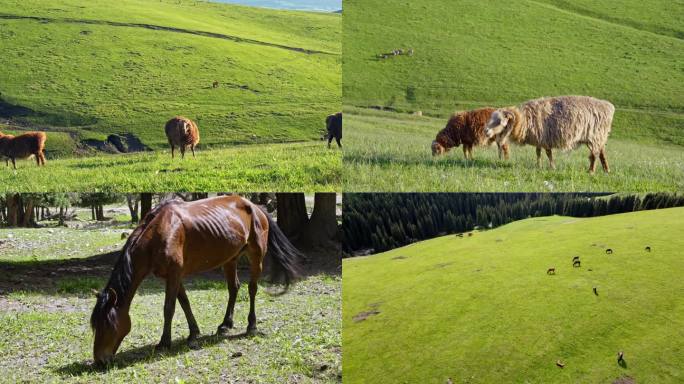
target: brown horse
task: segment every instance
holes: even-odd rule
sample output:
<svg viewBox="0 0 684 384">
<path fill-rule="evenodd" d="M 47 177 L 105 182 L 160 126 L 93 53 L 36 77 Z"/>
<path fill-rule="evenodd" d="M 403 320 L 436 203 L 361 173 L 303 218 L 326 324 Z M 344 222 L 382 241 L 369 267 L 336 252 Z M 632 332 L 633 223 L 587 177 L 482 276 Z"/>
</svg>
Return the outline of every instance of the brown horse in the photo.
<svg viewBox="0 0 684 384">
<path fill-rule="evenodd" d="M 196 339 L 200 332 L 181 279 L 189 275 L 222 267 L 228 283 L 229 299 L 224 319 L 218 328 L 218 333 L 224 333 L 233 327 L 233 312 L 239 288 L 237 265 L 240 255 L 247 255 L 250 265 L 248 333 L 256 332 L 255 297 L 265 255 L 269 257 L 271 264 L 271 279 L 276 280 L 283 278 L 287 288 L 297 276 L 297 262 L 301 255 L 285 236 L 271 217 L 250 201 L 237 196 L 224 196 L 185 203 L 178 200 L 164 202 L 148 213 L 129 237 L 114 268 L 107 286 L 97 295 L 97 301 L 90 320 L 95 336 L 93 353 L 95 362 L 99 364 L 111 361 L 120 344 L 131 328 L 129 309 L 139 284 L 151 273 L 166 280 L 163 333 L 157 349 L 165 349 L 171 345 L 171 324 L 177 299 L 185 314 L 190 332 L 187 343 L 191 347 L 196 348 Z"/>
</svg>

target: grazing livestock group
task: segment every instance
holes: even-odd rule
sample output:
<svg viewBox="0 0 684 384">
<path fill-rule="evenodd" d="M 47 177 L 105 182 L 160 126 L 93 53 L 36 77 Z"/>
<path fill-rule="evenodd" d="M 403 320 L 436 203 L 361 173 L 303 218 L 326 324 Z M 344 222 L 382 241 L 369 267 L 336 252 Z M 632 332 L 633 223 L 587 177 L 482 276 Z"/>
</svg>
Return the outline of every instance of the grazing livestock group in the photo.
<svg viewBox="0 0 684 384">
<path fill-rule="evenodd" d="M 0 156 L 5 157 L 7 167 L 11 159 L 14 169 L 16 169 L 16 159 L 24 159 L 34 155 L 38 166 L 45 165 L 45 160 L 44 151 L 46 139 L 45 133 L 41 132 L 30 132 L 16 136 L 4 134 L 0 132 Z"/>
<path fill-rule="evenodd" d="M 508 158 L 508 143 L 512 142 L 522 145 L 532 145 L 536 147 L 537 165 L 541 167 L 541 150 L 545 150 L 551 168 L 555 169 L 553 149 L 572 150 L 583 144 L 589 148 L 590 154 L 589 172 L 594 173 L 596 160 L 599 159 L 605 172 L 610 171 L 606 155 L 605 148 L 611 129 L 615 107 L 610 102 L 586 96 L 561 96 L 541 98 L 525 102 L 520 105 L 497 109 L 485 108 L 459 113 L 452 116 L 445 128 L 440 131 L 432 145 L 433 155 L 442 154 L 452 147 L 464 143 L 464 157 L 472 159 L 472 146 L 485 146 L 496 142 L 499 148 L 499 158 Z"/>
</svg>

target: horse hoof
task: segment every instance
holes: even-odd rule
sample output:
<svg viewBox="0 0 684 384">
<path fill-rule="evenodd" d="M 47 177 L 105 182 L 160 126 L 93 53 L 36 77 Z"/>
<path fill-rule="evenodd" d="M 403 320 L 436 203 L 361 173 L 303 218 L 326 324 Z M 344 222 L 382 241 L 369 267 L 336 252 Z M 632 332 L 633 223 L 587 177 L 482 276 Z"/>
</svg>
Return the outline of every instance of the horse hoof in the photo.
<svg viewBox="0 0 684 384">
<path fill-rule="evenodd" d="M 224 336 L 229 334 L 231 327 L 224 325 L 220 325 L 217 330 L 217 334 L 220 335 Z"/>
<path fill-rule="evenodd" d="M 163 343 L 161 342 L 155 346 L 155 351 L 159 352 L 168 350 L 171 346 L 170 343 Z"/>
<path fill-rule="evenodd" d="M 188 348 L 192 350 L 196 350 L 200 349 L 200 345 L 198 341 L 197 340 L 193 338 L 193 339 L 188 340 L 187 343 Z"/>
<path fill-rule="evenodd" d="M 246 333 L 246 334 L 250 336 L 254 336 L 257 335 L 258 331 L 256 326 L 252 326 L 254 327 L 248 327 Z"/>
</svg>

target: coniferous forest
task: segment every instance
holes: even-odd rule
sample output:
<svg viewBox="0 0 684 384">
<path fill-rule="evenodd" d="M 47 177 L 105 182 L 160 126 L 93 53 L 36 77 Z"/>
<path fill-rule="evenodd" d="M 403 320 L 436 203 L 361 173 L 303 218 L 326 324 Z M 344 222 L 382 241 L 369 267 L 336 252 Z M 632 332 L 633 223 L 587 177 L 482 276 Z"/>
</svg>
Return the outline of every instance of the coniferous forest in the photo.
<svg viewBox="0 0 684 384">
<path fill-rule="evenodd" d="M 344 251 L 350 254 L 383 252 L 415 242 L 443 235 L 468 231 L 475 229 L 488 229 L 530 217 L 557 215 L 580 217 L 591 217 L 636 211 L 684 206 L 684 195 L 679 194 L 659 193 L 640 195 L 617 195 L 588 193 L 403 193 L 353 193 L 344 195 L 343 214 Z"/>
</svg>

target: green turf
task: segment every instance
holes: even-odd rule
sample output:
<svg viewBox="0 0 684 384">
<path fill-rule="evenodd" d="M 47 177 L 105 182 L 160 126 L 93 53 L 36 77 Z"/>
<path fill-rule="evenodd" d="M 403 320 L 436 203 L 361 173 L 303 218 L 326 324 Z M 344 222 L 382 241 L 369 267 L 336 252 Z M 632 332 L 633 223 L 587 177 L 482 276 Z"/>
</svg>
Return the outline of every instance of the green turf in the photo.
<svg viewBox="0 0 684 384">
<path fill-rule="evenodd" d="M 373 192 L 382 191 L 477 191 L 481 192 L 502 191 L 518 192 L 523 191 L 593 191 L 597 192 L 614 191 L 647 192 L 680 190 L 684 189 L 684 151 L 682 146 L 649 140 L 640 143 L 618 134 L 607 143 L 607 156 L 612 169 L 610 174 L 604 174 L 599 165 L 595 175 L 588 174 L 588 149 L 584 146 L 570 152 L 554 151 L 557 170 L 550 170 L 544 154 L 542 168 L 537 168 L 535 147 L 511 145 L 511 159 L 505 162 L 498 159 L 496 147 L 474 149 L 475 161 L 465 161 L 461 146 L 442 156 L 434 158 L 431 154 L 430 145 L 436 133 L 446 123 L 445 119 L 412 116 L 404 114 L 347 108 L 345 117 L 346 133 L 343 178 L 345 190 Z"/>
<path fill-rule="evenodd" d="M 684 207 L 583 219 L 554 216 L 528 219 L 462 238 L 451 235 L 417 243 L 377 255 L 345 260 L 343 264 L 343 331 L 345 383 L 405 382 L 444 383 L 450 376 L 454 383 L 607 383 L 619 377 L 628 376 L 640 383 L 680 383 L 683 379 L 684 353 L 684 284 L 680 276 L 684 266 L 681 256 Z M 360 321 L 353 321 L 360 312 L 380 311 Z M 624 351 L 626 367 L 617 364 L 617 351 Z M 572 258 L 578 254 L 581 259 L 581 268 L 572 268 Z M 549 267 L 555 267 L 556 275 L 546 275 Z M 558 360 L 566 364 L 563 370 L 555 365 Z M 606 255 L 605 248 L 613 248 L 614 254 Z M 648 245 L 653 249 L 649 254 L 643 249 Z M 593 295 L 592 288 L 597 286 L 598 296 Z"/>
<path fill-rule="evenodd" d="M 405 163 L 414 161 L 403 154 L 429 150 L 421 139 L 436 135 L 452 112 L 486 106 L 508 106 L 538 97 L 573 94 L 589 95 L 611 101 L 617 107 L 609 147 L 619 138 L 636 143 L 632 152 L 644 162 L 653 162 L 641 154 L 641 144 L 678 145 L 663 149 L 665 161 L 680 163 L 682 158 L 672 154 L 684 145 L 684 99 L 681 85 L 684 81 L 683 61 L 684 55 L 683 29 L 680 21 L 684 6 L 683 2 L 630 0 L 618 3 L 581 0 L 515 0 L 507 2 L 484 2 L 473 0 L 431 0 L 418 2 L 349 0 L 345 4 L 344 26 L 343 101 L 345 105 L 358 107 L 379 106 L 401 112 L 419 111 L 437 118 L 416 141 L 400 143 L 390 155 L 383 152 L 384 143 L 407 133 L 398 126 L 383 125 L 386 136 L 377 137 L 377 130 L 355 124 L 355 116 L 347 115 L 348 133 L 364 139 L 360 148 L 357 141 L 349 142 L 351 168 L 348 191 L 367 190 L 367 180 L 377 180 L 379 184 L 370 187 L 383 189 L 382 183 L 391 184 L 393 177 L 415 189 L 439 190 L 424 180 L 420 169 L 402 168 Z M 393 172 L 378 174 L 372 164 L 377 156 L 384 156 Z M 416 50 L 414 54 L 378 59 L 376 55 L 400 48 Z M 627 173 L 619 182 L 601 183 L 598 188 L 631 183 L 625 179 L 642 175 Z M 500 185 L 504 181 L 497 172 L 481 171 L 477 175 L 485 179 L 494 178 Z M 661 187 L 670 190 L 682 184 L 670 183 Z M 473 187 L 479 190 L 492 190 L 490 184 Z M 526 184 L 523 189 L 539 190 L 538 185 Z M 433 175 L 438 169 L 429 166 L 424 172 Z M 668 179 L 670 174 L 656 174 L 658 178 Z M 568 175 L 559 173 L 558 177 L 568 181 Z M 643 152 L 650 152 L 655 148 L 644 147 Z"/>
<path fill-rule="evenodd" d="M 325 127 L 325 116 L 340 109 L 341 91 L 341 18 L 340 14 L 275 10 L 197 1 L 146 1 L 140 0 L 106 1 L 60 0 L 49 1 L 4 1 L 0 11 L 0 48 L 4 70 L 0 70 L 0 111 L 15 121 L 10 127 L 48 131 L 47 159 L 69 157 L 90 152 L 83 149 L 86 138 L 102 140 L 111 134 L 132 133 L 153 150 L 168 148 L 163 128 L 166 121 L 177 114 L 197 120 L 201 134 L 200 148 L 213 149 L 241 144 L 287 143 L 317 140 Z M 303 151 L 299 157 L 308 157 L 307 161 L 322 167 L 325 159 L 319 161 Z M 255 171 L 261 164 L 245 163 L 245 172 Z M 156 27 L 175 28 L 179 31 L 161 30 Z M 219 88 L 211 87 L 214 80 L 219 82 Z M 295 157 L 293 163 L 306 161 Z M 138 178 L 141 188 L 145 179 Z"/>
<path fill-rule="evenodd" d="M 255 145 L 238 146 L 231 148 L 199 151 L 195 159 L 190 155 L 183 160 L 179 158 L 172 160 L 169 151 L 160 151 L 123 155 L 116 155 L 48 160 L 47 166 L 38 168 L 33 160 L 18 161 L 16 172 L 0 164 L 0 191 L 29 192 L 62 191 L 66 192 L 81 191 L 90 192 L 100 190 L 127 192 L 210 191 L 244 191 L 267 190 L 290 191 L 338 191 L 341 183 L 341 152 L 336 149 L 329 150 L 320 142 L 308 143 Z"/>
</svg>

